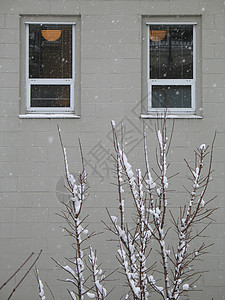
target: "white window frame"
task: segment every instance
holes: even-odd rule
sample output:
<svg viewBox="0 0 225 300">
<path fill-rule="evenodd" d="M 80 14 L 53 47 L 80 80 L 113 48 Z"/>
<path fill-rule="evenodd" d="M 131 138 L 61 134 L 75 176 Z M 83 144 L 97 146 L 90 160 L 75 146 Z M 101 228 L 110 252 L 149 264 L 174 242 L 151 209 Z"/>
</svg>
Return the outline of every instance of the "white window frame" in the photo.
<svg viewBox="0 0 225 300">
<path fill-rule="evenodd" d="M 52 113 L 50 114 L 59 113 L 70 113 L 75 111 L 75 95 L 74 91 L 75 87 L 75 28 L 76 22 L 48 22 L 42 21 L 44 22 L 25 22 L 26 38 L 26 72 L 25 70 L 26 76 L 26 111 L 29 113 Z M 59 78 L 52 79 L 45 78 L 47 79 L 41 78 L 29 78 L 29 25 L 33 24 L 43 24 L 50 25 L 48 24 L 57 25 L 72 25 L 72 78 Z M 31 85 L 70 85 L 70 107 L 31 107 Z"/>
<path fill-rule="evenodd" d="M 196 109 L 196 28 L 197 22 L 145 22 L 148 28 L 147 33 L 147 70 L 148 92 L 148 101 L 147 108 L 149 113 L 160 113 L 164 112 L 166 108 L 152 108 L 152 86 L 159 85 L 167 86 L 171 85 L 172 86 L 176 86 L 181 85 L 179 86 L 191 85 L 191 108 L 167 108 L 166 111 L 169 113 L 189 113 L 193 114 Z M 149 50 L 150 42 L 150 25 L 192 25 L 193 31 L 193 79 L 150 79 L 150 48 Z"/>
</svg>

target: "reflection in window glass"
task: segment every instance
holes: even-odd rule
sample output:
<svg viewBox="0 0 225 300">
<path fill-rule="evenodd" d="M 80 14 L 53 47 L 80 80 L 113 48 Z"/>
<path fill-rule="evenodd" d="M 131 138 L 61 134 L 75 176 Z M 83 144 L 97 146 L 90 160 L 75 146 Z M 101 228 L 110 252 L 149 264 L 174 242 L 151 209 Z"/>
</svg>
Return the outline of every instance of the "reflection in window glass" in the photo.
<svg viewBox="0 0 225 300">
<path fill-rule="evenodd" d="M 193 79 L 193 25 L 150 25 L 150 79 Z"/>
<path fill-rule="evenodd" d="M 66 25 L 50 24 L 46 25 L 42 24 L 30 24 L 29 27 L 29 78 L 72 78 L 72 25 Z"/>
<path fill-rule="evenodd" d="M 183 108 L 191 108 L 191 86 L 160 86 L 156 85 L 152 87 L 152 107 L 155 108 L 178 108 L 176 107 Z"/>
<path fill-rule="evenodd" d="M 31 107 L 69 107 L 70 105 L 70 86 L 68 85 L 31 85 Z"/>
</svg>

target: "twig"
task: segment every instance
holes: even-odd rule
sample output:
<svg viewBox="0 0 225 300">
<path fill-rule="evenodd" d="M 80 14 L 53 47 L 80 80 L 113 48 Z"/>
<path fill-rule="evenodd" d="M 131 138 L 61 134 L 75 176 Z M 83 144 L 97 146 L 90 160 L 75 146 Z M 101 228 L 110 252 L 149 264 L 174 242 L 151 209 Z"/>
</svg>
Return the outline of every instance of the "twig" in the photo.
<svg viewBox="0 0 225 300">
<path fill-rule="evenodd" d="M 33 267 L 39 258 L 42 252 L 42 249 L 41 249 L 38 255 L 37 256 L 37 257 L 28 270 L 19 282 L 12 291 L 7 300 L 9 300 L 12 296 L 16 290 L 26 277 Z"/>
<path fill-rule="evenodd" d="M 34 254 L 34 252 L 32 252 L 29 256 L 22 264 L 12 275 L 6 282 L 4 282 L 0 288 L 0 290 L 15 276 L 21 269 L 30 259 Z"/>
</svg>

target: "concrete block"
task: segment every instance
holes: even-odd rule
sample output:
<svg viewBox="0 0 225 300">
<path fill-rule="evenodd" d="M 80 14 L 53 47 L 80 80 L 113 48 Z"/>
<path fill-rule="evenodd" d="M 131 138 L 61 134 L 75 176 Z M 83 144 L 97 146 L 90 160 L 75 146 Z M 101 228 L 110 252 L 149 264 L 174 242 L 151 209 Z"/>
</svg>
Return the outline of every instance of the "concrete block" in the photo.
<svg viewBox="0 0 225 300">
<path fill-rule="evenodd" d="M 87 15 L 81 15 L 81 21 L 82 27 L 84 31 L 87 30 L 93 30 L 95 21 L 95 16 Z"/>
<path fill-rule="evenodd" d="M 22 176 L 18 178 L 18 191 L 23 192 L 44 192 L 48 191 L 49 186 L 48 183 L 48 177 L 22 177 Z"/>
<path fill-rule="evenodd" d="M 132 109 L 133 109 L 140 98 L 140 89 L 138 88 L 132 88 L 132 90 L 129 86 L 128 88 L 123 88 L 115 89 L 111 91 L 111 96 L 112 102 L 117 103 L 132 103 Z M 140 113 L 140 109 L 138 113 L 139 115 Z"/>
<path fill-rule="evenodd" d="M 58 133 L 55 129 L 55 132 L 40 132 L 40 133 L 36 131 L 37 132 L 33 133 L 34 137 L 34 146 L 41 147 L 54 147 L 59 145 L 59 140 Z"/>
<path fill-rule="evenodd" d="M 202 50 L 202 58 L 207 58 L 211 59 L 215 57 L 215 45 L 213 44 L 205 44 Z"/>
<path fill-rule="evenodd" d="M 48 253 L 55 253 L 55 254 L 59 253 L 63 253 L 63 256 L 71 255 L 72 249 L 72 248 L 68 247 L 71 245 L 71 241 L 72 242 L 70 237 L 63 237 L 60 241 L 57 237 L 57 239 L 50 238 L 47 240 L 48 246 L 47 244 L 47 249 Z"/>
<path fill-rule="evenodd" d="M 90 116 L 94 117 L 96 114 L 96 107 L 94 103 L 93 104 L 91 103 L 84 103 L 82 106 L 83 111 L 83 115 L 86 117 L 92 117 Z"/>
<path fill-rule="evenodd" d="M 47 151 L 47 161 L 50 162 L 62 162 L 62 152 L 60 148 L 61 147 L 51 147 L 45 148 L 44 146 L 45 151 Z M 44 160 L 46 159 L 42 160 L 42 161 L 46 161 Z M 68 152 L 68 150 L 66 151 Z M 66 154 L 68 155 L 68 153 Z M 66 147 L 66 144 L 65 145 Z"/>
<path fill-rule="evenodd" d="M 6 58 L 8 59 L 3 58 L 5 59 L 0 59 L 0 73 L 9 73 L 7 72 L 11 73 L 16 72 L 16 73 L 19 72 L 19 59 L 10 59 Z"/>
<path fill-rule="evenodd" d="M 108 4 L 108 1 L 82 1 L 80 4 L 80 11 L 81 15 L 99 15 L 99 12 L 101 12 L 101 15 L 110 14 L 110 8 Z"/>
<path fill-rule="evenodd" d="M 1 13 L 0 16 L 0 28 L 5 28 L 5 15 Z"/>
<path fill-rule="evenodd" d="M 114 73 L 139 73 L 141 72 L 140 63 L 140 59 L 111 59 L 110 62 L 111 68 L 111 72 Z"/>
<path fill-rule="evenodd" d="M 13 131 L 4 134 L 4 146 L 10 146 L 14 147 L 17 146 L 24 147 L 28 146 L 32 147 L 34 144 L 34 134 L 30 132 L 17 132 Z"/>
<path fill-rule="evenodd" d="M 18 29 L 19 27 L 19 23 L 20 17 L 19 19 L 17 14 L 12 14 L 8 13 L 10 14 L 5 14 L 5 27 L 8 28 L 13 28 Z"/>
<path fill-rule="evenodd" d="M 225 271 L 223 270 L 225 270 L 225 259 L 224 254 L 223 256 L 219 256 L 219 270 Z"/>
<path fill-rule="evenodd" d="M 139 73 L 126 73 L 126 75 L 124 75 L 124 87 L 127 88 L 133 89 L 134 87 L 134 89 L 141 88 L 141 74 Z"/>
<path fill-rule="evenodd" d="M 216 83 L 217 85 L 217 81 L 215 79 L 215 74 L 204 74 L 202 77 L 202 84 L 203 88 L 207 87 L 210 88 L 208 87 L 212 88 Z"/>
<path fill-rule="evenodd" d="M 94 45 L 92 44 L 87 45 L 87 44 L 85 45 L 81 45 L 81 57 L 82 59 L 87 58 L 99 58 L 97 59 L 109 58 L 110 56 L 110 49 L 109 45 L 99 44 Z"/>
<path fill-rule="evenodd" d="M 42 248 L 44 252 L 46 251 L 47 247 L 47 239 L 39 239 L 34 237 L 29 239 L 23 238 L 17 238 L 12 240 L 12 253 L 16 254 L 25 253 L 30 253 L 34 251 L 35 253 L 39 253 L 39 252 Z"/>
<path fill-rule="evenodd" d="M 39 132 L 41 135 L 41 132 L 45 132 L 49 130 L 49 125 L 50 121 L 48 119 L 44 119 L 40 122 L 36 122 L 38 121 L 35 119 L 20 119 L 19 122 L 19 130 L 22 131 L 26 131 L 26 133 L 28 128 L 29 128 L 29 132 L 34 132 L 34 136 L 35 134 L 35 132 Z M 55 125 L 55 131 L 57 131 L 57 127 Z"/>
<path fill-rule="evenodd" d="M 141 58 L 141 49 L 140 45 L 129 45 L 117 44 L 113 44 L 111 45 L 110 46 L 110 58 L 119 59 L 125 58 L 129 59 L 133 58 L 134 59 Z"/>
<path fill-rule="evenodd" d="M 109 36 L 107 30 L 106 30 L 103 28 L 96 30 L 83 30 L 82 33 L 82 44 L 103 44 L 108 45 L 109 43 Z"/>
<path fill-rule="evenodd" d="M 17 179 L 16 177 L 3 177 L 5 178 L 0 178 L 0 190 L 3 192 L 13 192 L 17 191 L 18 186 Z"/>
<path fill-rule="evenodd" d="M 202 33 L 203 46 L 204 48 L 205 44 L 224 44 L 225 38 L 225 30 L 218 30 L 213 29 L 215 30 L 203 30 Z"/>
<path fill-rule="evenodd" d="M 216 286 L 224 286 L 224 281 L 225 271 L 212 271 L 214 272 L 209 272 L 204 274 L 204 285 L 209 287 Z"/>
<path fill-rule="evenodd" d="M 17 153 L 17 149 L 13 147 L 9 147 L 5 146 L 7 147 L 0 147 L 0 160 L 3 161 L 16 161 L 18 152 Z"/>
<path fill-rule="evenodd" d="M 18 161 L 34 162 L 41 161 L 47 161 L 47 148 L 45 147 L 28 147 L 24 146 L 26 147 L 19 147 L 17 150 L 18 155 L 17 158 Z"/>
<path fill-rule="evenodd" d="M 17 208 L 17 222 L 20 223 L 46 223 L 48 220 L 48 208 L 28 208 L 22 207 L 24 208 Z"/>
<path fill-rule="evenodd" d="M 57 15 L 59 11 L 63 16 L 63 14 L 67 15 L 72 13 L 74 15 L 79 15 L 80 13 L 80 3 L 77 1 L 70 0 L 66 1 L 55 0 L 51 0 L 49 4 L 49 13 L 55 15 L 53 14 Z"/>
<path fill-rule="evenodd" d="M 35 176 L 45 176 L 47 174 L 51 177 L 58 177 L 62 176 L 64 170 L 62 170 L 61 164 L 57 164 L 52 162 L 51 163 L 41 162 L 36 162 L 35 165 L 34 169 L 35 173 Z M 63 161 L 62 162 L 63 164 Z"/>
<path fill-rule="evenodd" d="M 3 145 L 3 132 L 0 132 L 0 144 Z"/>
<path fill-rule="evenodd" d="M 204 101 L 209 102 L 211 102 L 213 98 L 213 104 L 214 103 L 218 103 L 216 102 L 220 103 L 224 101 L 224 89 L 222 88 L 218 88 L 212 87 L 214 88 L 205 88 L 203 91 L 203 97 Z"/>
<path fill-rule="evenodd" d="M 49 203 L 49 207 L 52 202 L 51 199 L 50 194 L 48 191 L 47 193 L 43 192 L 42 193 L 38 192 L 29 192 L 23 191 L 25 192 L 20 192 L 16 195 L 18 196 L 16 200 L 13 201 L 15 201 L 15 205 L 16 209 L 18 206 L 19 208 L 24 207 L 28 208 L 37 207 L 48 207 L 47 204 L 48 203 Z"/>
<path fill-rule="evenodd" d="M 23 1 L 23 3 L 22 7 L 20 2 L 15 2 L 12 0 L 8 0 L 10 1 L 5 1 L 1 2 L 1 11 L 2 13 L 11 14 L 17 14 L 24 13 L 24 8 L 26 8 L 26 14 L 37 14 L 42 12 L 44 15 L 45 11 L 47 14 L 49 11 L 49 2 L 46 0 L 41 0 L 41 2 L 36 2 L 32 2 L 28 0 Z"/>
<path fill-rule="evenodd" d="M 34 174 L 34 165 L 33 163 L 21 162 L 15 162 L 11 161 L 10 163 L 8 162 L 0 162 L 0 166 L 2 167 L 2 176 L 10 177 L 23 176 L 33 176 Z"/>
<path fill-rule="evenodd" d="M 123 15 L 121 16 L 128 15 L 134 15 L 139 14 L 139 2 L 137 1 L 130 1 L 124 0 L 126 1 L 121 1 L 117 2 L 113 1 L 108 1 L 109 9 L 110 13 L 113 15 Z"/>
<path fill-rule="evenodd" d="M 4 76 L 1 76 L 0 81 L 0 88 L 18 88 L 19 86 L 19 77 L 18 73 L 4 73 Z M 18 98 L 17 99 L 18 101 Z"/>
<path fill-rule="evenodd" d="M 5 59 L 19 59 L 19 44 L 14 42 L 15 43 L 7 43 L 1 44 L 0 49 L 0 58 Z"/>
<path fill-rule="evenodd" d="M 170 3 L 167 1 L 154 1 L 148 2 L 150 1 L 142 1 L 144 0 L 140 1 L 140 10 L 139 10 L 141 15 L 168 15 L 171 13 L 170 10 Z M 180 6 L 180 1 L 179 4 Z"/>
<path fill-rule="evenodd" d="M 9 100 L 8 102 L 3 102 L 3 100 L 1 104 L 2 110 L 0 112 L 0 116 L 5 117 L 5 122 L 7 117 L 8 119 L 9 117 L 9 121 L 5 123 L 10 125 L 9 127 L 13 128 L 13 123 L 17 123 L 17 129 L 21 121 L 19 121 L 17 116 L 18 114 L 18 103 L 12 102 L 10 104 Z"/>
<path fill-rule="evenodd" d="M 12 221 L 12 209 L 10 208 L 1 208 L 0 213 L 0 222 L 10 222 L 11 219 Z"/>
<path fill-rule="evenodd" d="M 185 9 L 185 15 L 190 14 L 188 15 L 195 14 L 199 14 L 201 11 L 201 6 L 199 1 L 190 1 L 190 5 L 186 6 L 186 5 L 185 1 L 173 1 L 168 4 L 170 4 L 169 8 L 170 14 L 176 15 L 181 14 L 183 14 Z M 161 7 L 157 8 L 160 9 Z M 161 4 L 162 6 L 162 1 Z"/>
<path fill-rule="evenodd" d="M 38 238 L 47 238 L 50 236 L 53 238 L 57 239 L 58 238 L 59 240 L 64 237 L 64 233 L 62 233 L 62 229 L 58 227 L 64 225 L 64 221 L 62 225 L 61 223 L 62 221 L 59 216 L 56 216 L 56 212 L 53 212 L 54 214 L 58 219 L 58 223 L 54 224 L 55 223 L 33 223 L 32 226 L 32 235 L 37 237 Z M 49 218 L 49 222 L 51 222 L 50 220 Z"/>
<path fill-rule="evenodd" d="M 81 92 L 81 96 L 84 103 L 97 103 L 110 102 L 111 100 L 110 96 L 111 92 L 111 89 L 102 87 L 103 88 L 94 88 L 84 87 Z M 82 121 L 81 123 L 83 124 Z"/>
<path fill-rule="evenodd" d="M 225 60 L 221 59 L 205 59 L 203 62 L 203 73 L 210 73 L 215 74 L 224 73 L 225 65 Z"/>
<path fill-rule="evenodd" d="M 84 59 L 82 66 L 82 73 L 91 74 L 95 74 L 110 73 L 110 60 L 105 58 L 106 59 Z"/>
<path fill-rule="evenodd" d="M 224 30 L 225 26 L 225 18 L 224 14 L 220 15 L 217 15 L 215 19 L 215 27 L 216 29 L 220 29 Z"/>
<path fill-rule="evenodd" d="M 5 253 L 11 253 L 13 252 L 12 245 L 12 239 L 8 238 L 1 238 L 0 249 L 0 253 L 4 254 Z"/>
<path fill-rule="evenodd" d="M 1 102 L 14 103 L 16 102 L 18 108 L 19 91 L 19 89 L 17 88 L 10 88 L 6 87 L 8 88 L 0 88 L 0 92 Z"/>
<path fill-rule="evenodd" d="M 218 58 L 225 58 L 225 44 L 219 44 L 215 45 L 215 57 Z"/>
<path fill-rule="evenodd" d="M 224 78 L 224 74 L 215 74 L 214 76 L 216 85 L 220 88 L 224 88 L 225 87 Z"/>
<path fill-rule="evenodd" d="M 123 75 L 119 74 L 84 74 L 82 77 L 82 86 L 86 87 L 95 88 L 119 88 L 123 87 Z"/>
<path fill-rule="evenodd" d="M 17 117 L 16 118 L 12 117 L 5 117 L 7 116 L 0 118 L 0 127 L 2 131 L 7 132 L 15 132 L 17 130 L 19 121 Z"/>
<path fill-rule="evenodd" d="M 32 238 L 30 226 L 26 223 L 17 223 L 19 222 L 9 223 L 10 222 L 1 224 L 1 238 L 8 238 L 12 239 L 17 238 Z"/>
<path fill-rule="evenodd" d="M 111 30 L 108 32 L 109 36 L 109 43 L 112 44 L 139 44 L 140 42 L 140 38 L 139 31 L 137 30 L 131 30 L 127 29 L 129 30 Z"/>
<path fill-rule="evenodd" d="M 207 14 L 220 14 L 225 11 L 224 4 L 224 2 L 222 1 L 217 1 L 216 4 L 211 1 L 202 1 L 198 2 L 200 3 L 200 8 L 201 6 L 202 13 Z"/>
<path fill-rule="evenodd" d="M 225 298 L 225 287 L 223 288 L 224 287 L 219 287 L 218 290 L 218 299 L 223 299 L 224 300 Z"/>
<path fill-rule="evenodd" d="M 8 28 L 9 29 L 3 28 L 5 29 L 0 29 L 0 44 L 19 44 L 20 40 L 19 39 L 19 32 L 18 28 L 16 31 L 16 29 Z"/>
<path fill-rule="evenodd" d="M 202 17 L 202 27 L 205 29 L 215 29 L 215 15 L 211 14 L 208 15 L 208 14 L 204 15 Z"/>
</svg>

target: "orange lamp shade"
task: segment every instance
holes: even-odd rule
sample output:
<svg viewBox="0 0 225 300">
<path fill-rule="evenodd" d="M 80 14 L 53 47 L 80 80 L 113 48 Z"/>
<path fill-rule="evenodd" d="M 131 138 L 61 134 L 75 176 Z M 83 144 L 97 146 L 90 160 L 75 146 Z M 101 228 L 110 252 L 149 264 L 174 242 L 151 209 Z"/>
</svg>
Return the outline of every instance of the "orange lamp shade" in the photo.
<svg viewBox="0 0 225 300">
<path fill-rule="evenodd" d="M 167 31 L 165 30 L 151 30 L 150 33 L 150 39 L 153 41 L 157 41 L 155 42 L 163 40 L 165 38 Z"/>
<path fill-rule="evenodd" d="M 61 34 L 61 30 L 41 30 L 41 33 L 45 40 L 50 41 L 55 41 L 60 38 Z"/>
</svg>

